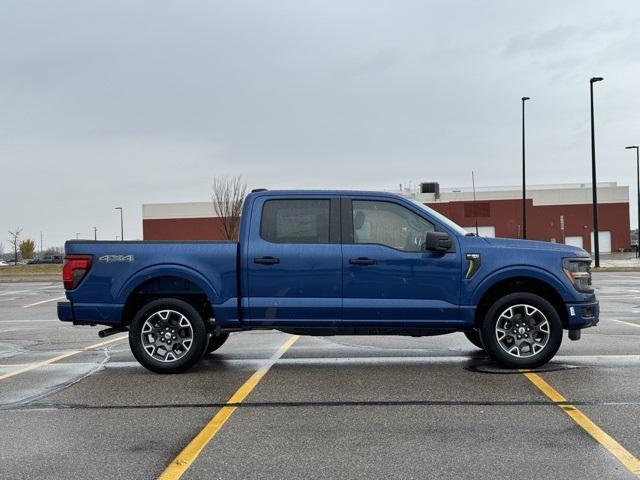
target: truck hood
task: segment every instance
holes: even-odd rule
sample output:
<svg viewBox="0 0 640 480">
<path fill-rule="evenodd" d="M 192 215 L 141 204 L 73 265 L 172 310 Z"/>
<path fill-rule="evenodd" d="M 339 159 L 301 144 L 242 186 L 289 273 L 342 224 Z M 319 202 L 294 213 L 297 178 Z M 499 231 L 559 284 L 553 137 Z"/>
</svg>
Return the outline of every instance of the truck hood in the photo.
<svg viewBox="0 0 640 480">
<path fill-rule="evenodd" d="M 589 257 L 589 254 L 583 249 L 578 247 L 562 244 L 541 241 L 525 240 L 501 238 L 488 238 L 484 237 L 483 239 L 490 245 L 497 248 L 508 248 L 534 250 L 539 250 L 555 252 L 569 256 L 582 257 Z"/>
</svg>

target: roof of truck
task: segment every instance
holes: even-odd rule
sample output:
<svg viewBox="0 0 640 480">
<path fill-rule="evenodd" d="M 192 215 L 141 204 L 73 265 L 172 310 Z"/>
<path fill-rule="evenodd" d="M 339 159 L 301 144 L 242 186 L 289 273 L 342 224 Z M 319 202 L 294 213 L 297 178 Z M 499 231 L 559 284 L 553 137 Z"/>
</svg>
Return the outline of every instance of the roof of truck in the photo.
<svg viewBox="0 0 640 480">
<path fill-rule="evenodd" d="M 256 196 L 275 195 L 357 195 L 380 196 L 385 196 L 401 198 L 407 198 L 396 193 L 379 191 L 347 190 L 320 190 L 316 189 L 304 190 L 303 189 L 297 190 L 267 190 L 257 189 L 256 191 L 252 191 L 251 194 Z"/>
</svg>

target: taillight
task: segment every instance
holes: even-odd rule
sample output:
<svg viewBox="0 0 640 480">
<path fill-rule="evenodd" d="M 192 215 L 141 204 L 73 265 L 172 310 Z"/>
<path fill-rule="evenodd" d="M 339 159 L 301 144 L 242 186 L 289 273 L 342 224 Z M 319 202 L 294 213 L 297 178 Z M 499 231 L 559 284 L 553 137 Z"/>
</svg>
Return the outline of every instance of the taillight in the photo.
<svg viewBox="0 0 640 480">
<path fill-rule="evenodd" d="M 64 289 L 69 290 L 76 288 L 91 267 L 92 257 L 91 255 L 66 255 L 64 259 L 63 274 Z"/>
</svg>

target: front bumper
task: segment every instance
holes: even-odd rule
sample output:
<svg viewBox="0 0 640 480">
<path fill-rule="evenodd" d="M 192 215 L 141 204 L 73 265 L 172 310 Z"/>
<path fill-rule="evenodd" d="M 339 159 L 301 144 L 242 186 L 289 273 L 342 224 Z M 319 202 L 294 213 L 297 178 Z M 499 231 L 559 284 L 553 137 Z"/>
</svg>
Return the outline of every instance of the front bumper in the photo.
<svg viewBox="0 0 640 480">
<path fill-rule="evenodd" d="M 566 327 L 570 330 L 575 330 L 595 326 L 599 320 L 599 301 L 592 301 L 594 302 L 580 303 L 570 303 L 566 304 L 568 322 Z"/>
</svg>

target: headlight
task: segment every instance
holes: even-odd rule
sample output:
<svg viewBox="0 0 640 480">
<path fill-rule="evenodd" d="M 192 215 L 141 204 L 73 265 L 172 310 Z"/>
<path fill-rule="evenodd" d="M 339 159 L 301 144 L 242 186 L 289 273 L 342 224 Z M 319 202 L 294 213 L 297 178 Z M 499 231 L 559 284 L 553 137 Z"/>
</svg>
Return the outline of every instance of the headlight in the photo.
<svg viewBox="0 0 640 480">
<path fill-rule="evenodd" d="M 563 270 L 571 282 L 578 291 L 585 292 L 593 292 L 592 283 L 591 272 L 590 270 L 591 260 L 582 258 L 583 259 L 563 259 Z"/>
</svg>

